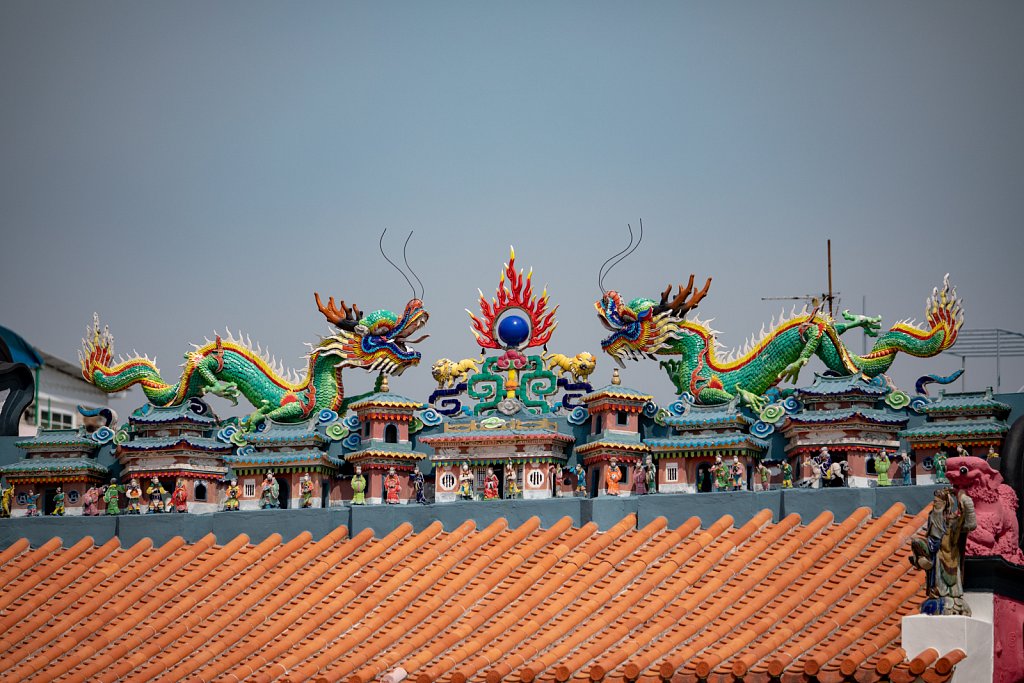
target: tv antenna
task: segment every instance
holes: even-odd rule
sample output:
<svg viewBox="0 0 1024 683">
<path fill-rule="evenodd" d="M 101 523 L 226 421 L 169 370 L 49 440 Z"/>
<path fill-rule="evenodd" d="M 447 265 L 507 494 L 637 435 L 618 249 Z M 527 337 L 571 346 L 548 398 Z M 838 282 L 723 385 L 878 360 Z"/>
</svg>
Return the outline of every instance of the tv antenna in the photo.
<svg viewBox="0 0 1024 683">
<path fill-rule="evenodd" d="M 827 291 L 820 294 L 808 294 L 791 296 L 773 297 L 761 297 L 762 301 L 773 300 L 792 300 L 809 301 L 814 309 L 818 309 L 823 302 L 827 302 L 830 316 L 834 317 L 834 309 L 841 296 L 840 292 L 833 292 L 832 285 L 832 270 L 831 247 L 831 240 L 827 239 Z"/>
</svg>

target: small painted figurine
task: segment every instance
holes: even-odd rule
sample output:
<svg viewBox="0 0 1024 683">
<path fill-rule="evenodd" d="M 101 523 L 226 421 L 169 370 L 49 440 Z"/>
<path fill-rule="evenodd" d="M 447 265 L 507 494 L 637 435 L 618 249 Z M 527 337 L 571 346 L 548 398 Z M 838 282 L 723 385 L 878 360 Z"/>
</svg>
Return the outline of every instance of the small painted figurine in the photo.
<svg viewBox="0 0 1024 683">
<path fill-rule="evenodd" d="M 643 461 L 638 461 L 633 467 L 633 491 L 635 495 L 647 495 L 647 477 Z"/>
<path fill-rule="evenodd" d="M 744 468 L 738 460 L 738 456 L 734 456 L 731 466 L 731 470 L 733 485 L 733 490 L 736 491 L 744 490 L 743 480 L 745 472 Z"/>
<path fill-rule="evenodd" d="M 280 490 L 279 485 L 272 471 L 268 470 L 262 483 L 260 503 L 260 508 L 263 509 L 279 508 L 279 500 Z"/>
<path fill-rule="evenodd" d="M 231 479 L 226 493 L 227 495 L 224 508 L 225 511 L 236 511 L 239 510 L 241 489 L 238 485 L 237 479 Z"/>
<path fill-rule="evenodd" d="M 459 479 L 458 497 L 462 500 L 471 500 L 473 497 L 473 475 L 469 468 L 468 463 L 462 463 Z"/>
<path fill-rule="evenodd" d="M 717 491 L 725 491 L 729 490 L 731 483 L 731 477 L 729 467 L 723 462 L 722 457 L 718 455 L 712 470 L 715 477 L 715 486 Z"/>
<path fill-rule="evenodd" d="M 913 465 L 907 453 L 901 451 L 899 455 L 899 465 L 902 476 L 902 482 L 904 486 L 908 486 L 912 485 L 911 474 L 912 476 Z"/>
<path fill-rule="evenodd" d="M 165 497 L 167 493 L 162 484 L 156 476 L 153 476 L 149 485 L 146 490 L 149 501 L 148 506 L 148 513 L 161 513 L 165 511 L 166 507 Z"/>
<path fill-rule="evenodd" d="M 56 516 L 65 516 L 65 495 L 62 490 L 62 487 L 58 486 L 54 495 L 53 501 L 54 503 L 54 509 L 52 514 Z"/>
<path fill-rule="evenodd" d="M 11 509 L 14 492 L 14 485 L 7 487 L 0 486 L 0 518 L 11 518 Z"/>
<path fill-rule="evenodd" d="M 364 505 L 365 503 L 366 480 L 362 473 L 361 466 L 357 465 L 355 468 L 355 474 L 352 479 L 351 485 L 352 483 L 353 496 L 351 504 L 356 505 Z"/>
<path fill-rule="evenodd" d="M 505 476 L 506 498 L 510 499 L 519 497 L 522 493 L 518 483 L 518 476 L 517 469 L 510 460 L 505 467 Z"/>
<path fill-rule="evenodd" d="M 782 488 L 791 490 L 793 482 L 792 477 L 793 473 L 792 466 L 788 460 L 784 460 L 781 466 L 782 484 Z"/>
<path fill-rule="evenodd" d="M 128 514 L 141 514 L 141 510 L 140 506 L 142 495 L 142 489 L 137 479 L 132 477 L 125 491 L 127 502 L 125 512 Z"/>
<path fill-rule="evenodd" d="M 647 489 L 648 493 L 657 493 L 657 468 L 654 463 L 651 454 L 646 454 L 644 461 Z"/>
<path fill-rule="evenodd" d="M 301 508 L 312 508 L 313 482 L 309 473 L 305 472 L 300 479 L 299 485 L 301 497 Z"/>
<path fill-rule="evenodd" d="M 188 513 L 187 504 L 188 496 L 184 481 L 179 478 L 171 495 L 170 501 L 173 511 L 179 513 Z"/>
<path fill-rule="evenodd" d="M 958 444 L 956 448 L 957 457 L 970 457 L 970 454 L 962 444 Z M 998 454 L 994 453 L 994 450 L 991 446 L 989 453 L 987 457 L 998 457 Z"/>
<path fill-rule="evenodd" d="M 581 463 L 577 463 L 572 469 L 572 473 L 576 476 L 576 482 L 574 488 L 574 492 L 576 496 L 586 497 L 587 492 L 586 471 Z"/>
<path fill-rule="evenodd" d="M 620 487 L 619 483 L 623 477 L 618 467 L 618 462 L 616 458 L 611 458 L 606 469 L 605 477 L 606 493 L 611 496 L 618 496 L 620 493 Z"/>
<path fill-rule="evenodd" d="M 988 452 L 986 457 L 987 461 L 1001 457 L 999 453 L 995 451 L 994 446 L 989 446 Z M 963 450 L 962 445 L 958 450 L 958 454 L 962 457 L 967 455 L 966 451 L 960 453 L 961 450 Z"/>
<path fill-rule="evenodd" d="M 385 493 L 385 503 L 390 504 L 398 504 L 401 487 L 400 480 L 394 467 L 390 467 L 387 474 L 384 479 L 383 486 Z"/>
<path fill-rule="evenodd" d="M 38 505 L 37 505 L 40 494 L 36 494 L 34 490 L 30 490 L 26 496 L 26 516 L 31 517 L 38 516 Z"/>
<path fill-rule="evenodd" d="M 757 474 L 760 481 L 762 491 L 767 491 L 770 489 L 771 475 L 771 471 L 763 461 L 758 463 L 757 470 Z"/>
<path fill-rule="evenodd" d="M 409 477 L 409 481 L 415 493 L 417 504 L 427 504 L 428 502 L 425 496 L 425 481 L 423 473 L 418 468 L 414 468 Z"/>
<path fill-rule="evenodd" d="M 119 504 L 119 495 L 124 489 L 116 483 L 116 479 L 112 478 L 109 484 L 104 491 L 102 499 L 106 506 L 106 515 L 118 515 L 120 511 Z"/>
<path fill-rule="evenodd" d="M 946 476 L 946 464 L 948 457 L 945 448 L 941 448 L 936 454 L 933 459 L 933 462 L 935 470 L 935 484 L 948 484 L 949 482 Z"/>
<path fill-rule="evenodd" d="M 492 467 L 488 467 L 484 482 L 484 500 L 495 500 L 499 498 L 499 481 Z"/>
<path fill-rule="evenodd" d="M 877 487 L 889 487 L 891 483 L 888 474 L 891 464 L 889 457 L 885 449 L 883 449 L 875 459 L 874 465 L 877 476 Z"/>
<path fill-rule="evenodd" d="M 833 472 L 831 455 L 827 447 L 823 445 L 815 461 L 817 464 L 819 471 L 820 487 L 832 486 L 831 480 L 833 476 Z"/>
</svg>

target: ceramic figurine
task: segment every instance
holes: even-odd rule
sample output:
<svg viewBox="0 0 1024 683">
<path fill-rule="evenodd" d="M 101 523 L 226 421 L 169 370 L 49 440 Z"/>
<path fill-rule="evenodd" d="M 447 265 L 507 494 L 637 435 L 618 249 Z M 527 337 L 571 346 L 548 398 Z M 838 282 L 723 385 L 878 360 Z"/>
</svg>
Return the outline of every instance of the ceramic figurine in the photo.
<svg viewBox="0 0 1024 683">
<path fill-rule="evenodd" d="M 260 509 L 275 509 L 280 507 L 279 499 L 280 491 L 279 485 L 272 471 L 268 470 L 262 483 L 261 488 Z"/>
<path fill-rule="evenodd" d="M 427 504 L 428 502 L 425 496 L 425 481 L 423 473 L 418 468 L 414 468 L 409 478 L 410 483 L 415 493 L 417 504 Z"/>
<path fill-rule="evenodd" d="M 300 479 L 299 483 L 301 498 L 301 508 L 311 508 L 312 506 L 313 483 L 308 472 L 305 472 Z"/>
<path fill-rule="evenodd" d="M 125 494 L 127 499 L 126 514 L 141 514 L 140 504 L 142 495 L 142 489 L 137 479 L 133 477 L 130 481 L 128 486 L 125 490 Z"/>
<path fill-rule="evenodd" d="M 163 513 L 166 509 L 166 502 L 165 498 L 167 493 L 162 484 L 156 476 L 153 476 L 149 485 L 146 490 L 149 501 L 148 506 L 148 513 Z"/>
<path fill-rule="evenodd" d="M 188 496 L 184 480 L 177 480 L 175 488 L 172 493 L 170 498 L 171 510 L 178 513 L 188 513 L 187 504 Z"/>
<path fill-rule="evenodd" d="M 733 490 L 736 491 L 745 490 L 743 479 L 744 479 L 745 469 L 738 459 L 738 456 L 734 456 L 733 461 L 730 467 L 733 484 Z"/>
<path fill-rule="evenodd" d="M 237 511 L 239 508 L 241 491 L 236 479 L 231 479 L 226 492 L 227 496 L 224 507 L 224 511 Z"/>
<path fill-rule="evenodd" d="M 118 515 L 120 511 L 119 506 L 119 495 L 124 489 L 116 483 L 116 479 L 112 478 L 109 485 L 106 488 L 103 494 L 102 499 L 106 506 L 106 515 Z"/>
<path fill-rule="evenodd" d="M 510 460 L 505 465 L 505 478 L 506 498 L 518 498 L 521 494 L 521 490 L 518 484 L 518 476 L 517 469 Z"/>
<path fill-rule="evenodd" d="M 993 446 L 989 446 L 988 452 L 985 458 L 989 460 L 995 459 L 1000 457 L 1000 453 L 996 452 Z M 968 455 L 965 450 L 962 454 L 960 450 L 963 450 L 962 446 L 958 448 L 958 454 L 962 457 Z"/>
<path fill-rule="evenodd" d="M 889 457 L 885 449 L 882 449 L 875 461 L 875 469 L 877 476 L 877 487 L 888 487 L 891 483 L 888 474 L 891 464 Z"/>
<path fill-rule="evenodd" d="M 970 454 L 962 444 L 958 444 L 956 448 L 957 457 L 970 457 Z M 994 450 L 991 446 L 987 457 L 998 457 L 998 454 L 994 453 Z"/>
<path fill-rule="evenodd" d="M 351 482 L 353 493 L 351 504 L 356 505 L 365 505 L 365 500 L 366 480 L 362 473 L 361 466 L 356 465 L 354 475 Z"/>
<path fill-rule="evenodd" d="M 717 455 L 713 471 L 715 478 L 716 491 L 724 491 L 729 490 L 731 482 L 731 476 L 729 468 L 724 464 L 720 455 Z"/>
<path fill-rule="evenodd" d="M 618 467 L 618 462 L 616 458 L 611 458 L 606 469 L 605 477 L 606 493 L 611 496 L 618 496 L 620 493 L 620 487 L 619 483 L 623 477 Z"/>
<path fill-rule="evenodd" d="M 40 494 L 35 493 L 34 490 L 30 490 L 26 495 L 26 516 L 31 517 L 38 516 L 38 505 L 37 505 Z"/>
<path fill-rule="evenodd" d="M 488 467 L 484 482 L 484 500 L 495 500 L 499 498 L 499 484 L 498 479 L 492 467 Z"/>
<path fill-rule="evenodd" d="M 638 461 L 633 467 L 633 491 L 635 495 L 645 495 L 648 493 L 647 486 L 647 474 L 645 465 L 642 461 Z"/>
<path fill-rule="evenodd" d="M 4 487 L 0 486 L 0 518 L 11 518 L 11 509 L 14 492 L 14 488 L 12 484 L 10 487 Z"/>
<path fill-rule="evenodd" d="M 469 467 L 468 463 L 462 463 L 459 479 L 459 484 L 458 497 L 462 500 L 472 500 L 473 496 L 473 475 Z"/>
<path fill-rule="evenodd" d="M 899 466 L 902 477 L 902 483 L 904 486 L 908 486 L 912 485 L 912 481 L 911 477 L 913 469 L 913 464 L 906 452 L 901 451 L 899 455 Z"/>
<path fill-rule="evenodd" d="M 771 471 L 763 461 L 758 463 L 757 470 L 758 478 L 760 481 L 762 491 L 767 491 L 770 489 L 771 475 Z"/>
<path fill-rule="evenodd" d="M 578 463 L 571 469 L 576 478 L 574 493 L 576 496 L 585 497 L 587 496 L 587 478 L 585 469 L 581 463 Z"/>
<path fill-rule="evenodd" d="M 949 482 L 946 476 L 946 464 L 948 457 L 945 448 L 941 448 L 936 454 L 933 459 L 933 461 L 935 472 L 935 484 L 948 484 Z"/>
<path fill-rule="evenodd" d="M 792 467 L 788 460 L 784 460 L 781 466 L 782 484 L 782 488 L 787 489 L 792 488 L 792 476 L 793 472 Z"/>
<path fill-rule="evenodd" d="M 385 493 L 385 503 L 390 504 L 398 504 L 401 485 L 399 478 L 394 467 L 390 467 L 387 474 L 384 479 L 383 486 Z"/>
<path fill-rule="evenodd" d="M 58 486 L 54 495 L 54 509 L 52 514 L 56 516 L 65 516 L 65 495 L 62 490 L 62 487 Z"/>
<path fill-rule="evenodd" d="M 644 460 L 644 464 L 647 481 L 646 481 L 648 493 L 657 493 L 657 468 L 651 455 L 647 454 Z"/>
<path fill-rule="evenodd" d="M 912 555 L 909 562 L 926 573 L 926 598 L 921 607 L 922 614 L 971 616 L 971 610 L 964 599 L 963 580 L 964 546 L 969 532 L 977 528 L 978 524 L 973 501 L 965 492 L 947 488 L 935 490 L 932 509 L 928 517 L 925 538 L 911 538 Z"/>
</svg>

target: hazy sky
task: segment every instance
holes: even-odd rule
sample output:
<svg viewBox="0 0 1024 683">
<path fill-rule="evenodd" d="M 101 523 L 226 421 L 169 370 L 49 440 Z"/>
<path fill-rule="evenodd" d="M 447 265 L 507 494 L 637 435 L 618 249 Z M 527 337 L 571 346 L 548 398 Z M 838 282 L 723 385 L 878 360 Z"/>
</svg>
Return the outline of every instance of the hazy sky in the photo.
<svg viewBox="0 0 1024 683">
<path fill-rule="evenodd" d="M 431 338 L 419 346 L 426 362 L 392 383 L 393 390 L 422 399 L 431 392 L 430 361 L 476 355 L 464 308 L 475 308 L 477 287 L 491 295 L 510 245 L 560 307 L 552 351 L 598 353 L 603 330 L 593 312 L 598 266 L 627 243 L 626 223 L 644 219 L 646 242 L 605 281 L 628 296 L 653 295 L 692 272 L 715 280 L 700 313 L 712 316 L 726 346 L 740 345 L 781 307 L 760 297 L 818 293 L 825 288 L 825 242 L 832 238 L 835 285 L 845 306 L 895 320 L 923 316 L 925 298 L 948 271 L 966 302 L 967 327 L 1024 330 L 1024 3 L 827 3 L 539 2 L 493 3 L 29 2 L 0 2 L 0 233 L 0 321 L 48 352 L 72 360 L 94 310 L 112 327 L 119 350 L 155 354 L 167 380 L 175 381 L 183 352 L 215 330 L 243 330 L 297 368 L 307 343 L 328 329 L 313 302 L 314 289 L 371 309 L 404 307 L 409 287 L 376 253 L 377 235 L 387 226 L 395 255 L 407 230 L 416 229 L 410 261 L 425 283 Z M 917 376 L 959 368 L 958 358 L 900 358 L 891 373 L 908 391 Z M 623 381 L 666 400 L 673 394 L 669 379 L 651 361 L 630 365 Z M 994 361 L 968 362 L 967 389 L 995 384 Z M 1024 385 L 1024 362 L 1003 361 L 1003 390 Z M 346 387 L 364 391 L 372 378 L 349 371 Z M 606 383 L 612 363 L 604 357 L 592 380 Z M 860 337 L 851 332 L 847 343 L 860 353 Z"/>
</svg>

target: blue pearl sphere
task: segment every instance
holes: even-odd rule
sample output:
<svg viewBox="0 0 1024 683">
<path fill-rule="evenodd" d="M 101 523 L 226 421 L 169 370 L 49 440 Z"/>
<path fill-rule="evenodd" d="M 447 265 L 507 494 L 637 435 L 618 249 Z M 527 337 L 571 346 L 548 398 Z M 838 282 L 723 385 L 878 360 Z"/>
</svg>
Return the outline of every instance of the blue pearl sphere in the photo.
<svg viewBox="0 0 1024 683">
<path fill-rule="evenodd" d="M 499 322 L 497 331 L 499 339 L 502 343 L 509 347 L 517 347 L 529 338 L 530 328 L 528 321 L 520 315 L 507 315 Z"/>
</svg>

